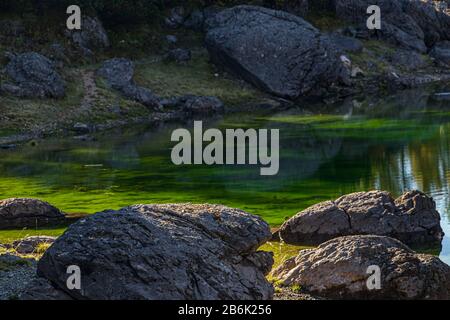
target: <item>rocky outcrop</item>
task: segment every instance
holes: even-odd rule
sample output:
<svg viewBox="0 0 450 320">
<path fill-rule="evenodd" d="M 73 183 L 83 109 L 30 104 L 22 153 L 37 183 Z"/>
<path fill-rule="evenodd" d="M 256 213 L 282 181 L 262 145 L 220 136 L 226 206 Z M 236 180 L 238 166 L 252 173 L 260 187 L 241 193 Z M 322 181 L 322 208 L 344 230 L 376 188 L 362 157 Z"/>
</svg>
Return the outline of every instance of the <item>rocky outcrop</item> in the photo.
<svg viewBox="0 0 450 320">
<path fill-rule="evenodd" d="M 377 5 L 381 8 L 382 16 L 382 22 L 381 29 L 373 33 L 374 36 L 384 39 L 389 42 L 407 49 L 412 49 L 423 53 L 427 51 L 427 47 L 432 47 L 437 41 L 450 39 L 450 15 L 438 10 L 433 4 L 418 0 L 335 0 L 335 8 L 338 19 L 339 18 L 352 23 L 361 24 L 361 29 L 368 29 L 365 25 L 368 17 L 366 10 L 371 5 Z"/>
<path fill-rule="evenodd" d="M 63 79 L 56 70 L 53 62 L 47 58 L 35 52 L 30 52 L 16 55 L 9 55 L 10 61 L 7 65 L 5 70 L 7 74 L 15 83 L 3 83 L 0 88 L 0 92 L 22 97 L 51 98 L 62 98 L 65 94 L 65 85 Z"/>
<path fill-rule="evenodd" d="M 315 249 L 300 251 L 297 257 L 288 260 L 273 272 L 272 276 L 279 279 L 280 285 L 287 287 L 294 285 L 300 286 L 304 292 L 323 297 L 337 299 L 450 299 L 450 267 L 436 257 L 429 255 L 417 254 L 397 240 L 388 237 L 372 236 L 350 236 L 334 239 L 321 245 Z M 374 272 L 368 268 L 377 265 L 380 269 L 380 288 L 367 286 L 367 282 L 374 284 L 369 278 Z"/>
<path fill-rule="evenodd" d="M 323 202 L 306 209 L 284 223 L 279 231 L 281 239 L 290 244 L 316 245 L 337 237 L 348 235 L 378 235 L 393 237 L 409 245 L 440 245 L 444 234 L 440 225 L 440 217 L 433 199 L 418 191 L 414 191 L 406 193 L 395 201 L 388 192 L 377 191 L 359 192 L 344 196 L 334 201 Z"/>
<path fill-rule="evenodd" d="M 437 43 L 433 48 L 429 54 L 439 62 L 447 65 L 450 66 L 450 41 L 444 41 Z"/>
<path fill-rule="evenodd" d="M 34 199 L 18 198 L 13 198 L 11 199 L 0 200 L 0 229 L 20 228 L 31 227 L 35 228 L 38 227 L 48 226 L 61 224 L 65 219 L 65 215 L 58 209 L 46 202 Z"/>
<path fill-rule="evenodd" d="M 18 240 L 12 243 L 12 247 L 17 253 L 22 254 L 29 254 L 36 253 L 40 244 L 47 244 L 49 245 L 53 243 L 56 239 L 56 237 L 44 236 L 31 236 L 20 240 Z"/>
<path fill-rule="evenodd" d="M 203 115 L 210 115 L 218 113 L 222 113 L 224 110 L 224 105 L 222 101 L 216 97 L 210 96 L 203 96 L 185 95 L 187 96 L 178 97 L 167 99 L 161 100 L 161 103 L 164 108 L 173 108 L 184 111 L 186 114 L 198 116 Z"/>
<path fill-rule="evenodd" d="M 117 211 L 102 212 L 81 220 L 71 226 L 46 252 L 38 264 L 38 276 L 52 282 L 51 297 L 64 293 L 74 299 L 224 299 L 270 299 L 273 295 L 273 288 L 265 278 L 273 263 L 272 253 L 256 251 L 258 247 L 271 237 L 269 226 L 262 219 L 240 210 L 214 205 L 181 205 L 136 205 Z M 68 290 L 66 284 L 67 279 L 66 268 L 71 265 L 79 266 L 81 273 L 81 290 Z M 49 282 L 41 288 L 32 286 L 23 298 L 45 298 Z"/>
<path fill-rule="evenodd" d="M 109 38 L 100 20 L 96 17 L 91 17 L 83 15 L 81 23 L 81 30 L 71 30 L 66 32 L 67 37 L 69 37 L 74 45 L 86 56 L 92 56 L 96 51 L 100 51 L 110 46 Z"/>
<path fill-rule="evenodd" d="M 324 36 L 315 28 L 300 17 L 281 11 L 277 11 L 255 6 L 239 6 L 220 12 L 207 21 L 208 31 L 206 38 L 206 45 L 213 62 L 267 92 L 280 97 L 292 99 L 308 96 L 324 96 L 334 84 L 339 83 L 345 72 L 337 52 L 328 37 Z"/>
<path fill-rule="evenodd" d="M 160 106 L 158 97 L 152 93 L 152 91 L 146 88 L 136 85 L 133 79 L 134 73 L 134 63 L 128 59 L 122 58 L 116 58 L 105 61 L 97 72 L 99 76 L 103 77 L 112 88 L 120 92 L 127 98 L 138 102 L 148 107 L 157 108 Z"/>
</svg>

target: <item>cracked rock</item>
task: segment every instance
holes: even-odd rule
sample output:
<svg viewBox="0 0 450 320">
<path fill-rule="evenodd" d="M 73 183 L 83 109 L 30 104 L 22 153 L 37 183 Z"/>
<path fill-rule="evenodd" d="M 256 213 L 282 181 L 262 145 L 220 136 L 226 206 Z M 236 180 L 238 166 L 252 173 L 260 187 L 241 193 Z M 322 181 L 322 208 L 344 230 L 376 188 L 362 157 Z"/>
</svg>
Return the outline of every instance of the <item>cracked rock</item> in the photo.
<svg viewBox="0 0 450 320">
<path fill-rule="evenodd" d="M 334 201 L 326 201 L 310 207 L 296 215 L 284 223 L 279 231 L 280 238 L 288 244 L 316 245 L 337 237 L 348 235 L 372 235 L 389 236 L 397 239 L 408 245 L 440 245 L 444 234 L 440 225 L 440 217 L 433 199 L 418 191 L 411 191 L 394 200 L 388 192 L 380 191 L 351 193 Z"/>
<path fill-rule="evenodd" d="M 16 198 L 0 200 L 0 229 L 19 228 L 32 227 L 32 228 L 55 225 L 61 224 L 65 219 L 65 215 L 58 209 L 46 202 L 34 199 Z"/>
<path fill-rule="evenodd" d="M 265 278 L 273 263 L 272 253 L 257 251 L 257 248 L 271 237 L 269 226 L 260 218 L 239 210 L 217 205 L 202 205 L 180 204 L 178 205 L 138 205 L 125 208 L 118 211 L 105 211 L 81 220 L 71 226 L 46 252 L 38 264 L 38 276 L 46 281 L 41 281 L 42 287 L 32 285 L 22 297 L 25 299 L 36 297 L 42 300 L 49 291 L 48 299 L 67 295 L 74 299 L 96 299 L 105 300 L 130 299 L 134 300 L 213 299 L 271 299 L 273 295 L 273 287 Z M 66 286 L 67 277 L 66 270 L 71 265 L 79 266 L 81 273 L 81 290 L 68 290 Z M 50 282 L 52 290 L 48 288 Z"/>
<path fill-rule="evenodd" d="M 206 45 L 213 62 L 270 94 L 289 99 L 295 99 L 307 96 L 320 97 L 329 92 L 333 84 L 340 83 L 345 76 L 346 71 L 339 59 L 339 55 L 328 37 L 322 34 L 314 27 L 300 17 L 281 11 L 272 10 L 260 7 L 243 5 L 224 10 L 208 19 L 206 23 L 208 30 L 206 38 Z"/>
<path fill-rule="evenodd" d="M 336 299 L 450 299 L 450 267 L 434 256 L 416 253 L 397 240 L 388 237 L 378 236 L 357 235 L 337 238 L 322 244 L 315 249 L 303 250 L 295 257 L 288 260 L 272 272 L 272 276 L 277 279 L 280 286 L 289 287 L 294 285 L 302 287 L 302 292 L 322 297 Z M 368 272 L 370 266 L 376 266 L 380 268 L 379 287 L 372 287 L 370 291 L 367 282 L 374 271 Z"/>
</svg>

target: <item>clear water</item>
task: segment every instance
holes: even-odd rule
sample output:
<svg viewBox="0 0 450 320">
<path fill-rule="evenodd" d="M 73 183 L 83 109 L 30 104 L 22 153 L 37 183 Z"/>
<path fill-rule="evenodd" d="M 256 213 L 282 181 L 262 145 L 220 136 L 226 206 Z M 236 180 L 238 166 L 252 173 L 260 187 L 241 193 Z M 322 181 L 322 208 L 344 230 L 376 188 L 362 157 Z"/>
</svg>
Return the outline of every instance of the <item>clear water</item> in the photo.
<svg viewBox="0 0 450 320">
<path fill-rule="evenodd" d="M 313 111 L 292 110 L 276 114 L 237 114 L 209 121 L 205 126 L 223 128 L 280 128 L 281 148 L 280 173 L 275 177 L 259 176 L 259 166 L 174 166 L 169 157 L 174 143 L 170 142 L 171 131 L 178 127 L 192 128 L 192 121 L 153 128 L 136 128 L 99 134 L 95 141 L 83 142 L 71 138 L 40 141 L 37 146 L 26 145 L 14 150 L 0 150 L 0 198 L 17 197 L 34 197 L 46 200 L 68 212 L 83 212 L 92 213 L 106 209 L 116 209 L 130 204 L 175 202 L 218 203 L 240 208 L 259 215 L 275 226 L 304 208 L 324 200 L 333 199 L 347 193 L 373 189 L 389 190 L 395 197 L 409 189 L 420 189 L 434 197 L 442 217 L 442 225 L 446 235 L 440 257 L 450 264 L 450 101 L 440 101 L 423 92 L 413 91 L 383 99 L 349 100 L 331 111 L 321 106 L 312 107 Z"/>
</svg>

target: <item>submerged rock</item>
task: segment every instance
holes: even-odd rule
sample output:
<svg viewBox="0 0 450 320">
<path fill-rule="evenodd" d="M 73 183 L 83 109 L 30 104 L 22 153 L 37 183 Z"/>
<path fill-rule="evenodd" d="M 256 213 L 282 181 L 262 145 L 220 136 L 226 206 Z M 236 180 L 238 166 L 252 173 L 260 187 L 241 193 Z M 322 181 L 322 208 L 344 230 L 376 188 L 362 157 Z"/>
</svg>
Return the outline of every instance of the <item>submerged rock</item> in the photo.
<svg viewBox="0 0 450 320">
<path fill-rule="evenodd" d="M 380 235 L 393 237 L 409 245 L 440 245 L 444 234 L 440 225 L 440 217 L 433 199 L 418 191 L 413 191 L 406 193 L 395 201 L 388 192 L 378 191 L 369 192 L 359 192 L 344 196 L 334 201 L 323 202 L 306 209 L 285 222 L 279 230 L 280 238 L 290 244 L 304 244 L 316 245 L 337 237 L 348 235 Z"/>
<path fill-rule="evenodd" d="M 38 275 L 53 284 L 51 294 L 47 296 L 48 285 L 31 287 L 23 298 L 51 298 L 58 292 L 64 293 L 74 299 L 236 299 L 270 299 L 273 295 L 273 287 L 265 278 L 273 263 L 272 253 L 256 251 L 258 247 L 271 237 L 269 226 L 260 218 L 240 210 L 214 205 L 201 205 L 181 204 L 179 205 L 136 205 L 117 211 L 102 212 L 76 222 L 48 249 L 38 264 Z M 81 290 L 68 290 L 66 284 L 67 279 L 66 268 L 71 265 L 79 266 L 81 273 Z"/>
<path fill-rule="evenodd" d="M 0 91 L 16 96 L 23 97 L 50 98 L 62 98 L 65 94 L 65 85 L 63 79 L 56 70 L 53 62 L 47 58 L 35 52 L 29 52 L 21 54 L 9 56 L 10 60 L 5 70 L 7 74 L 15 83 L 13 84 L 6 83 L 2 84 Z"/>
<path fill-rule="evenodd" d="M 20 198 L 13 198 L 11 199 L 0 200 L 0 229 L 21 228 L 30 227 L 34 228 L 61 224 L 65 219 L 65 215 L 58 209 L 46 202 L 34 199 Z"/>
<path fill-rule="evenodd" d="M 322 96 L 329 91 L 331 86 L 341 81 L 345 70 L 334 47 L 329 38 L 323 35 L 315 28 L 300 17 L 281 11 L 277 11 L 255 6 L 238 6 L 223 11 L 215 15 L 207 21 L 208 31 L 206 38 L 206 45 L 213 62 L 267 92 L 274 95 L 290 99 L 295 99 L 306 96 Z"/>
<path fill-rule="evenodd" d="M 314 249 L 300 251 L 297 257 L 287 260 L 280 267 L 273 271 L 272 276 L 279 279 L 280 285 L 288 287 L 294 285 L 300 286 L 304 292 L 323 297 L 337 299 L 450 299 L 450 267 L 444 263 L 438 258 L 431 255 L 417 254 L 397 240 L 388 237 L 372 236 L 348 236 L 331 240 Z M 368 272 L 370 266 L 378 266 L 380 270 L 380 287 L 369 290 L 367 282 L 374 271 Z"/>
</svg>

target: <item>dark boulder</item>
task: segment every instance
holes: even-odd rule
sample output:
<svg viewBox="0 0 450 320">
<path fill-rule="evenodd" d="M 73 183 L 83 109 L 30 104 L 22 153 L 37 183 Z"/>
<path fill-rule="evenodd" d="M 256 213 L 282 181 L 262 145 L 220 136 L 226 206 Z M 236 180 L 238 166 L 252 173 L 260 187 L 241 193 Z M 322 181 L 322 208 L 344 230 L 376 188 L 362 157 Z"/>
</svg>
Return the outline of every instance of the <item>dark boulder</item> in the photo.
<svg viewBox="0 0 450 320">
<path fill-rule="evenodd" d="M 21 55 L 9 55 L 10 61 L 7 65 L 5 70 L 8 76 L 15 82 L 14 84 L 6 83 L 2 84 L 1 91 L 17 96 L 22 97 L 51 98 L 62 98 L 65 94 L 65 84 L 62 78 L 56 70 L 53 62 L 47 58 L 35 52 L 22 53 Z"/>
<path fill-rule="evenodd" d="M 397 240 L 388 237 L 372 236 L 348 236 L 331 240 L 314 249 L 300 251 L 297 257 L 288 260 L 272 272 L 272 276 L 277 279 L 279 284 L 285 287 L 300 286 L 303 292 L 326 298 L 339 299 L 450 299 L 450 267 L 436 257 L 431 255 L 417 254 Z M 367 283 L 373 271 L 368 268 L 372 266 L 380 267 L 380 288 L 369 287 Z"/>
<path fill-rule="evenodd" d="M 119 211 L 110 211 L 99 213 L 76 222 L 48 249 L 38 264 L 38 276 L 52 282 L 53 289 L 48 290 L 48 282 L 41 287 L 29 287 L 33 295 L 24 294 L 28 298 L 37 297 L 41 299 L 60 295 L 54 293 L 63 292 L 74 299 L 149 299 L 171 300 L 176 299 L 231 299 L 235 300 L 250 299 L 271 299 L 273 295 L 273 286 L 264 278 L 273 263 L 272 254 L 256 250 L 271 237 L 270 228 L 263 220 L 243 211 L 215 205 L 202 205 L 180 204 L 178 205 L 138 205 L 125 208 Z M 81 273 L 81 290 L 69 290 L 66 285 L 67 277 L 66 268 L 72 265 L 79 266 Z M 46 297 L 46 292 L 51 292 L 51 296 Z"/>
<path fill-rule="evenodd" d="M 46 202 L 34 199 L 16 198 L 10 199 L 0 200 L 0 229 L 8 229 L 15 228 L 19 229 L 27 227 L 33 227 L 31 228 L 56 225 L 61 224 L 65 219 L 65 215 L 58 209 Z"/>
<path fill-rule="evenodd" d="M 369 5 L 378 5 L 381 9 L 382 17 L 381 30 L 371 33 L 377 37 L 383 39 L 389 42 L 407 49 L 412 49 L 423 53 L 436 42 L 440 40 L 450 40 L 450 15 L 437 9 L 433 4 L 418 0 L 335 0 L 334 4 L 337 17 L 352 23 L 361 24 L 361 28 L 366 28 L 365 26 L 368 16 L 366 12 Z"/>
<path fill-rule="evenodd" d="M 98 75 L 106 80 L 109 86 L 123 94 L 127 98 L 138 102 L 148 107 L 155 108 L 160 108 L 159 98 L 150 91 L 152 90 L 136 85 L 133 79 L 134 75 L 134 63 L 128 59 L 122 58 L 114 58 L 104 62 L 101 67 L 97 72 Z"/>
<path fill-rule="evenodd" d="M 440 245 L 444 234 L 440 225 L 440 217 L 433 199 L 418 191 L 414 191 L 406 193 L 395 201 L 388 192 L 376 191 L 360 192 L 344 196 L 334 201 L 327 201 L 313 206 L 299 213 L 284 223 L 279 231 L 281 239 L 290 244 L 305 244 L 316 245 L 337 237 L 348 235 L 380 235 L 393 237 L 409 245 Z"/>
<path fill-rule="evenodd" d="M 285 98 L 292 99 L 308 96 L 315 96 L 322 97 L 335 84 L 340 82 L 345 71 L 337 53 L 328 37 L 324 36 L 315 28 L 300 17 L 281 11 L 277 11 L 255 6 L 238 6 L 223 11 L 215 15 L 207 21 L 208 31 L 206 38 L 206 45 L 213 62 L 267 92 L 271 94 Z"/>
<path fill-rule="evenodd" d="M 433 48 L 429 54 L 439 62 L 450 66 L 450 41 L 443 41 L 438 43 L 433 47 Z"/>
<path fill-rule="evenodd" d="M 77 48 L 80 49 L 85 56 L 90 56 L 94 54 L 94 52 L 104 50 L 110 46 L 109 38 L 100 20 L 96 17 L 83 16 L 81 23 L 81 30 L 71 30 L 66 31 L 66 34 Z"/>
</svg>

